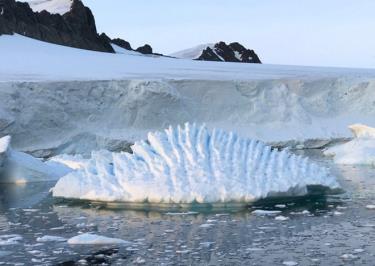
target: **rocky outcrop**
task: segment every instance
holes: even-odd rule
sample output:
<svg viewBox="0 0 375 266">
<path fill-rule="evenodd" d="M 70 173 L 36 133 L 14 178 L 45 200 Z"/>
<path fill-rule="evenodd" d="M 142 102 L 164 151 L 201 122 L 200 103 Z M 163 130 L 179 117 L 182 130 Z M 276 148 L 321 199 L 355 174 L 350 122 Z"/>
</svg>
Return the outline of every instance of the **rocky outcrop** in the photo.
<svg viewBox="0 0 375 266">
<path fill-rule="evenodd" d="M 94 17 L 90 9 L 83 4 L 80 0 L 73 0 L 71 10 L 63 15 L 56 14 L 52 14 L 44 10 L 40 12 L 35 12 L 29 7 L 28 3 L 18 2 L 14 0 L 0 0 L 0 34 L 11 34 L 16 33 L 43 41 L 78 48 L 106 52 L 114 52 L 109 42 L 98 35 Z"/>
<path fill-rule="evenodd" d="M 135 51 L 139 52 L 143 54 L 153 54 L 153 50 L 151 46 L 147 44 L 143 45 L 145 46 L 138 47 Z"/>
<path fill-rule="evenodd" d="M 219 42 L 212 47 L 208 47 L 201 52 L 201 55 L 195 60 L 210 61 L 236 62 L 245 63 L 261 63 L 261 61 L 256 53 L 252 50 L 246 48 L 242 45 L 237 42 L 231 43 L 228 45 L 224 42 Z"/>
<path fill-rule="evenodd" d="M 133 50 L 129 42 L 126 41 L 122 39 L 118 38 L 114 39 L 112 39 L 111 42 L 116 45 L 124 49 L 129 50 Z"/>
</svg>

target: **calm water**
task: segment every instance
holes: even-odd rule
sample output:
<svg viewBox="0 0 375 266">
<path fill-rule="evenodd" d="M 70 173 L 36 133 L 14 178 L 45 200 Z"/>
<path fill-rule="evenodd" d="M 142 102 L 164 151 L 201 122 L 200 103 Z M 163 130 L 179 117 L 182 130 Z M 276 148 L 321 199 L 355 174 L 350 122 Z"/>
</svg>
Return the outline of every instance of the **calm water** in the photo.
<svg viewBox="0 0 375 266">
<path fill-rule="evenodd" d="M 130 265 L 134 264 L 153 265 L 284 265 L 335 265 L 374 265 L 375 257 L 375 210 L 366 209 L 366 205 L 375 203 L 375 169 L 370 167 L 334 166 L 329 160 L 322 157 L 319 152 L 308 152 L 308 156 L 329 166 L 337 175 L 346 192 L 339 195 L 321 198 L 309 198 L 287 203 L 283 202 L 266 203 L 240 210 L 199 213 L 187 215 L 171 215 L 164 212 L 148 212 L 105 209 L 87 204 L 74 205 L 63 202 L 54 202 L 48 192 L 55 183 L 37 183 L 25 185 L 10 185 L 0 187 L 0 265 Z M 83 232 L 90 232 L 131 241 L 132 245 L 119 247 L 113 246 L 81 247 L 70 246 L 65 242 L 39 243 L 36 238 L 47 235 L 69 238 Z M 275 220 L 275 216 L 257 216 L 250 213 L 256 208 L 282 211 L 281 215 L 289 219 L 284 221 Z M 274 206 L 279 203 L 287 206 Z"/>
</svg>

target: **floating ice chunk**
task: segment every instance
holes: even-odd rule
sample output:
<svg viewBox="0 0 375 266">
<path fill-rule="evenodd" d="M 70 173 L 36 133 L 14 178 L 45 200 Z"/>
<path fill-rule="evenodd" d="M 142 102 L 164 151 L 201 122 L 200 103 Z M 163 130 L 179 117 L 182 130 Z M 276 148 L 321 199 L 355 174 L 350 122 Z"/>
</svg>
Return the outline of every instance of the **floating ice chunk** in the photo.
<svg viewBox="0 0 375 266">
<path fill-rule="evenodd" d="M 281 213 L 281 211 L 277 210 L 256 210 L 251 212 L 253 213 L 251 214 L 262 216 L 270 216 L 277 215 Z"/>
<path fill-rule="evenodd" d="M 35 240 L 38 242 L 65 242 L 66 240 L 65 238 L 57 236 L 51 236 L 47 235 L 45 236 L 39 237 Z"/>
<path fill-rule="evenodd" d="M 289 220 L 289 217 L 284 216 L 280 215 L 276 217 L 275 216 L 275 220 L 280 221 L 285 221 Z"/>
<path fill-rule="evenodd" d="M 149 133 L 147 141 L 139 141 L 132 146 L 133 154 L 125 153 L 113 153 L 106 151 L 93 152 L 92 157 L 83 169 L 71 173 L 61 178 L 53 189 L 53 196 L 58 197 L 102 201 L 111 201 L 161 204 L 166 203 L 210 203 L 251 202 L 263 198 L 281 196 L 300 196 L 308 194 L 308 187 L 315 185 L 336 189 L 339 185 L 334 177 L 324 168 L 319 166 L 305 158 L 283 151 L 274 150 L 260 141 L 242 138 L 232 132 L 228 133 L 215 129 L 211 131 L 204 126 L 198 127 L 194 124 L 186 123 L 184 128 L 180 127 L 174 128 L 170 127 L 163 132 Z"/>
<path fill-rule="evenodd" d="M 22 236 L 14 234 L 10 235 L 0 235 L 0 246 L 15 245 L 19 244 L 19 240 L 20 242 L 23 238 Z"/>
<path fill-rule="evenodd" d="M 22 152 L 16 151 L 12 149 L 10 144 L 11 138 L 9 135 L 0 139 L 0 171 L 6 171 L 5 178 L 0 180 L 0 183 L 20 183 L 36 181 L 49 180 L 55 180 L 67 174 L 73 170 L 67 167 L 62 164 L 57 163 L 49 164 L 45 163 L 42 159 L 36 158 L 28 154 Z"/>
<path fill-rule="evenodd" d="M 364 125 L 353 125 L 349 127 L 355 137 L 354 139 L 346 143 L 334 146 L 324 151 L 325 156 L 333 156 L 335 163 L 340 164 L 354 164 L 375 165 L 375 129 Z"/>
<path fill-rule="evenodd" d="M 103 236 L 87 233 L 70 238 L 68 241 L 68 244 L 75 245 L 104 245 L 113 244 L 128 245 L 132 243 L 130 242 L 116 238 L 111 238 Z"/>
<path fill-rule="evenodd" d="M 294 261 L 284 261 L 282 264 L 286 266 L 294 266 L 298 265 L 298 263 Z"/>
<path fill-rule="evenodd" d="M 350 254 L 344 254 L 340 257 L 344 260 L 354 260 L 359 258 L 359 257 L 355 255 L 348 253 Z"/>
<path fill-rule="evenodd" d="M 375 205 L 371 204 L 372 205 L 366 205 L 366 208 L 371 210 L 375 210 Z"/>
</svg>

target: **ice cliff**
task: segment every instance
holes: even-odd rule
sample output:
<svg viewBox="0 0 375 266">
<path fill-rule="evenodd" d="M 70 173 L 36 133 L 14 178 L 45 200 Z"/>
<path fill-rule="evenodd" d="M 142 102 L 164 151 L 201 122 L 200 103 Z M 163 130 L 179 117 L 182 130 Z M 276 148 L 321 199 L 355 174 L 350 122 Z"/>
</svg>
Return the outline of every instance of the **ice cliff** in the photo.
<svg viewBox="0 0 375 266">
<path fill-rule="evenodd" d="M 260 141 L 243 138 L 234 133 L 215 129 L 211 131 L 205 126 L 198 127 L 194 124 L 185 123 L 185 127 L 170 127 L 163 132 L 148 133 L 147 141 L 136 142 L 131 148 L 134 153 L 112 153 L 105 151 L 93 153 L 90 161 L 84 167 L 61 178 L 53 189 L 53 197 L 72 198 L 99 201 L 166 203 L 207 203 L 250 202 L 260 199 L 275 196 L 299 196 L 308 194 L 308 186 L 320 186 L 332 189 L 340 187 L 334 177 L 324 168 L 319 166 L 305 158 L 294 155 L 285 150 L 281 151 L 275 150 Z"/>
</svg>

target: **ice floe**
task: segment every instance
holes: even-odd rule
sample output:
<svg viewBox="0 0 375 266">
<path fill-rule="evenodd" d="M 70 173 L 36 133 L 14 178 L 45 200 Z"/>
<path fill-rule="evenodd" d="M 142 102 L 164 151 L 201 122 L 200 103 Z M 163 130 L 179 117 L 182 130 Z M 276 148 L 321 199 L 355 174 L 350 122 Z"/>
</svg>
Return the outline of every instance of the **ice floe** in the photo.
<svg viewBox="0 0 375 266">
<path fill-rule="evenodd" d="M 346 164 L 351 165 L 355 164 L 370 165 L 375 165 L 375 128 L 368 127 L 367 125 L 356 124 L 349 127 L 353 134 L 355 138 L 352 140 L 346 143 L 331 147 L 324 151 L 325 156 L 331 156 L 334 158 L 334 162 L 338 164 Z"/>
<path fill-rule="evenodd" d="M 308 187 L 316 185 L 336 190 L 340 186 L 327 169 L 319 166 L 305 158 L 292 154 L 286 150 L 280 151 L 273 149 L 260 141 L 242 138 L 234 133 L 215 129 L 211 131 L 204 126 L 186 123 L 184 127 L 169 128 L 162 132 L 149 133 L 147 141 L 136 142 L 131 148 L 134 153 L 113 153 L 106 151 L 93 152 L 92 157 L 84 167 L 61 178 L 53 189 L 53 197 L 101 201 L 113 201 L 139 203 L 206 203 L 251 202 L 263 198 L 281 196 L 299 196 L 308 194 Z"/>
</svg>

